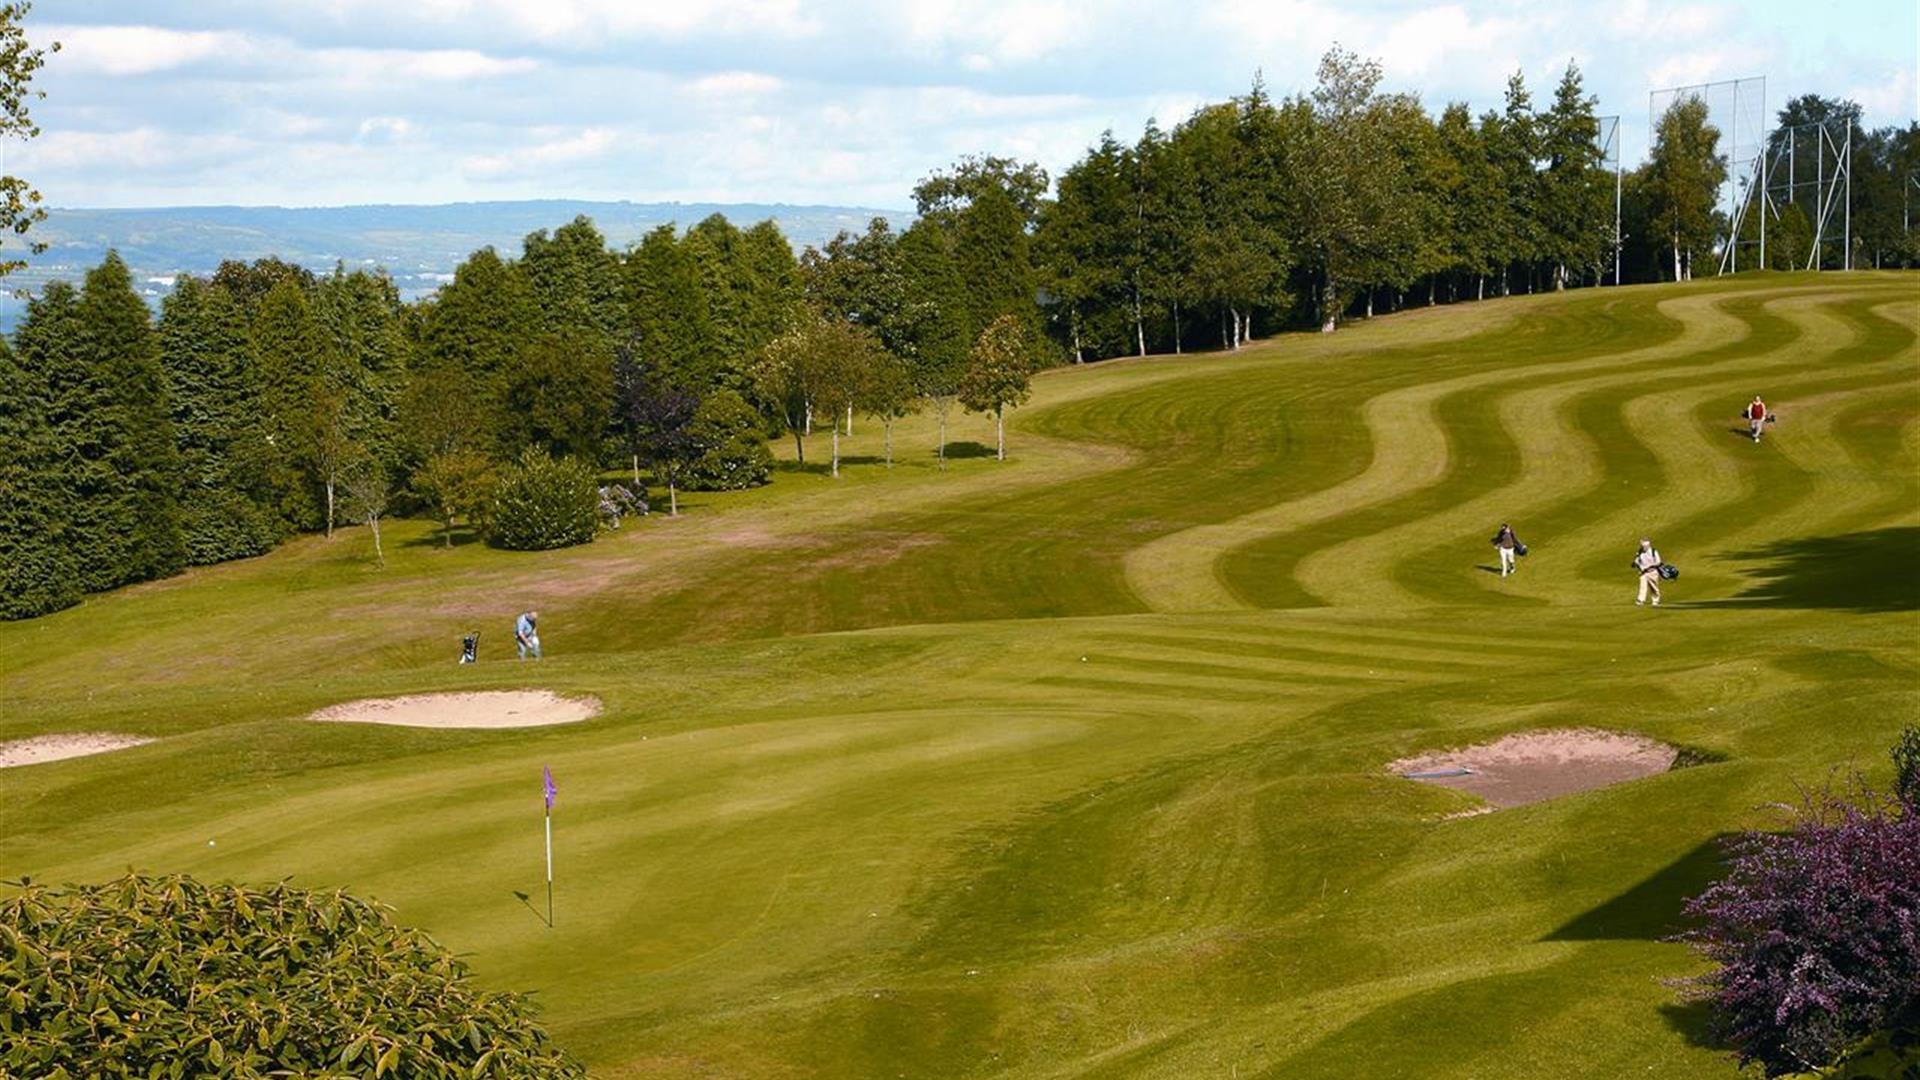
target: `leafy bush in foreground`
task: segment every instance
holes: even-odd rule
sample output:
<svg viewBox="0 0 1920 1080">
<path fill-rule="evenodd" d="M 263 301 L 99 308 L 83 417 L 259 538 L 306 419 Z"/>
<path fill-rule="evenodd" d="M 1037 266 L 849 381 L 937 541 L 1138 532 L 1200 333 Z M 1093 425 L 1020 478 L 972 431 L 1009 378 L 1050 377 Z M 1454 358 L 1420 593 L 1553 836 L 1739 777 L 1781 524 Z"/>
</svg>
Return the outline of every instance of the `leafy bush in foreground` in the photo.
<svg viewBox="0 0 1920 1080">
<path fill-rule="evenodd" d="M 554 459 L 538 449 L 531 449 L 502 471 L 484 522 L 489 543 L 512 550 L 546 550 L 591 542 L 597 529 L 600 498 L 596 474 L 590 466 L 573 459 Z"/>
<path fill-rule="evenodd" d="M 423 933 L 394 926 L 383 909 L 339 892 L 313 892 L 280 884 L 265 889 L 203 884 L 187 876 L 127 876 L 107 884 L 57 889 L 21 882 L 18 894 L 0 903 L 0 1076 L 145 1077 L 403 1077 L 415 1080 L 584 1077 L 584 1070 L 551 1044 L 523 997 L 477 990 L 463 964 Z"/>
<path fill-rule="evenodd" d="M 1907 812 L 1894 800 L 1865 791 L 1853 802 L 1828 795 L 1811 800 L 1785 833 L 1745 833 L 1729 843 L 1730 873 L 1688 904 L 1688 913 L 1699 925 L 1680 936 L 1719 967 L 1697 983 L 1713 1010 L 1716 1032 L 1733 1046 L 1744 1064 L 1760 1064 L 1769 1077 L 1824 1067 L 1879 1031 L 1910 1029 L 1920 1018 L 1920 814 Z"/>
</svg>

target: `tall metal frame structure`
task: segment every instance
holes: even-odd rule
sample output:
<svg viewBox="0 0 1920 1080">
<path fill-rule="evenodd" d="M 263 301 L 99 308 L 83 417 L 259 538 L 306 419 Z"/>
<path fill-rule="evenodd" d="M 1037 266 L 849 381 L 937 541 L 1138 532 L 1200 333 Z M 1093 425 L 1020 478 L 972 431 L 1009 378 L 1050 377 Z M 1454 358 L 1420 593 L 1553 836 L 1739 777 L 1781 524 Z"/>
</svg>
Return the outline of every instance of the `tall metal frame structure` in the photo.
<svg viewBox="0 0 1920 1080">
<path fill-rule="evenodd" d="M 1761 227 L 1761 265 L 1766 265 L 1765 224 L 1780 219 L 1782 203 L 1798 206 L 1804 199 L 1813 205 L 1806 215 L 1813 232 L 1804 269 L 1820 268 L 1825 247 L 1838 234 L 1841 269 L 1851 269 L 1851 197 L 1852 133 L 1856 117 L 1841 114 L 1815 123 L 1777 127 L 1769 136 L 1765 164 L 1758 187 L 1750 194 L 1748 213 L 1758 213 Z M 1799 163 L 1804 159 L 1810 160 L 1813 177 L 1807 178 L 1808 166 Z"/>
<path fill-rule="evenodd" d="M 1599 148 L 1603 167 L 1611 167 L 1615 180 L 1613 254 L 1614 284 L 1621 284 L 1622 236 L 1621 227 L 1622 189 L 1622 167 L 1620 143 L 1620 115 L 1597 117 L 1598 127 L 1597 144 Z"/>
<path fill-rule="evenodd" d="M 1675 103 L 1694 99 L 1707 105 L 1708 123 L 1721 133 L 1720 149 L 1727 158 L 1727 176 L 1718 202 L 1729 229 L 1720 242 L 1720 273 L 1738 271 L 1741 244 L 1756 244 L 1764 252 L 1765 213 L 1760 215 L 1761 236 L 1757 242 L 1740 240 L 1740 221 L 1756 190 L 1763 185 L 1768 133 L 1765 76 L 1752 77 L 1655 90 L 1649 93 L 1648 137 L 1650 146 L 1657 135 L 1659 121 Z M 1763 254 L 1756 265 L 1765 266 Z"/>
</svg>

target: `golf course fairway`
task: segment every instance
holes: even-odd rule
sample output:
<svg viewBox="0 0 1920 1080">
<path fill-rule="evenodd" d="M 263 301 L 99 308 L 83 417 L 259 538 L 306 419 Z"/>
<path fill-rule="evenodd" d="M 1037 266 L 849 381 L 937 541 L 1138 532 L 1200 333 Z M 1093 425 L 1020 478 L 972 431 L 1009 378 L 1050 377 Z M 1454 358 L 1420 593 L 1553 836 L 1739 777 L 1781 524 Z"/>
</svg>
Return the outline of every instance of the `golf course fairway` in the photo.
<svg viewBox="0 0 1920 1080">
<path fill-rule="evenodd" d="M 897 424 L 888 469 L 878 422 L 857 420 L 840 480 L 810 458 L 751 493 L 682 496 L 680 518 L 657 512 L 581 548 L 531 555 L 442 542 L 428 522 L 390 522 L 383 569 L 363 528 L 91 599 L 66 613 L 0 626 L 0 739 L 110 732 L 153 742 L 0 771 L 0 873 L 93 882 L 133 869 L 354 890 L 468 957 L 486 986 L 532 992 L 553 1035 L 600 1077 L 1736 1077 L 1733 1061 L 1671 981 L 1702 970 L 1674 933 L 1682 903 L 1716 874 L 1719 837 L 1777 825 L 1805 788 L 1890 776 L 1886 750 L 1920 705 L 1920 276 L 1833 273 L 1744 275 L 1691 284 L 1597 289 L 1409 311 L 1318 334 L 1283 334 L 1232 353 L 1153 357 L 1045 372 L 1009 423 L 1009 461 L 993 461 L 991 419 L 955 416 L 947 469 L 936 467 L 931 413 Z M 1601 727 L 1681 747 L 1679 769 L 1486 814 L 1472 796 L 1391 776 L 1388 762 L 1522 731 Z M 361 698 L 538 689 L 600 706 L 577 722 L 485 730 L 312 722 L 312 712 Z M 1630 557 L 1644 534 L 1682 571 L 1659 609 L 1636 607 Z M 554 775 L 554 927 L 545 925 L 541 769 Z M 511 619 L 538 607 L 546 660 L 513 660 Z M 1488 539 L 1507 520 L 1532 552 L 1501 579 Z M 1758 392 L 1781 417 L 1756 446 L 1736 413 Z M 480 663 L 456 666 L 462 633 L 481 630 Z"/>
</svg>

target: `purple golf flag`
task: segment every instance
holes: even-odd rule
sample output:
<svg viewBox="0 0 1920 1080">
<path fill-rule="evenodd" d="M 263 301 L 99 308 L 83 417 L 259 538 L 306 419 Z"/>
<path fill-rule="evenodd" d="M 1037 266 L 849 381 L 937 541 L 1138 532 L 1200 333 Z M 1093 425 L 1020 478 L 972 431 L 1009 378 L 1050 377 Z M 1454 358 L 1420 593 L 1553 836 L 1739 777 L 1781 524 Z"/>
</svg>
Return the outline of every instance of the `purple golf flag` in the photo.
<svg viewBox="0 0 1920 1080">
<path fill-rule="evenodd" d="M 554 804 L 557 793 L 557 789 L 549 767 L 543 767 L 543 792 L 546 809 L 550 811 Z"/>
</svg>

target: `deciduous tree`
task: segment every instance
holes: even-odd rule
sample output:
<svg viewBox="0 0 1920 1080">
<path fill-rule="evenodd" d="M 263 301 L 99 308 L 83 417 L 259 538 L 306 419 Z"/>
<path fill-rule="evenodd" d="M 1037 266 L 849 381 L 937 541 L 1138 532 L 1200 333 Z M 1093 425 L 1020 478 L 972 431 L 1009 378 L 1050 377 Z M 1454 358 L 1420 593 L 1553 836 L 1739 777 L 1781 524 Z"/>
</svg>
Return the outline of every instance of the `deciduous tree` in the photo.
<svg viewBox="0 0 1920 1080">
<path fill-rule="evenodd" d="M 996 427 L 996 460 L 1005 461 L 1004 416 L 1007 408 L 1024 403 L 1031 394 L 1031 377 L 1036 365 L 1038 346 L 1026 325 L 1016 317 L 1007 316 L 995 321 L 977 338 L 959 388 L 959 399 L 969 410 L 994 415 Z"/>
</svg>

